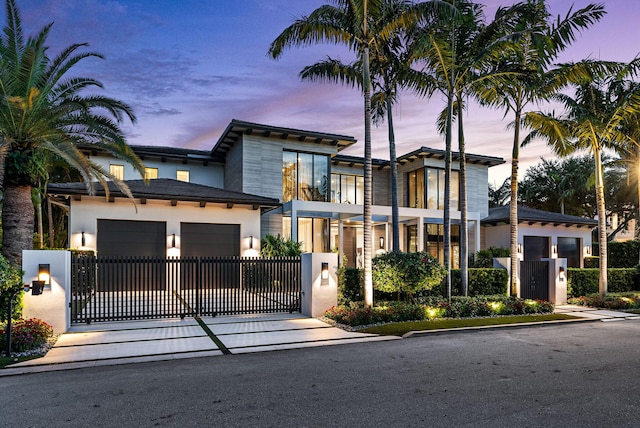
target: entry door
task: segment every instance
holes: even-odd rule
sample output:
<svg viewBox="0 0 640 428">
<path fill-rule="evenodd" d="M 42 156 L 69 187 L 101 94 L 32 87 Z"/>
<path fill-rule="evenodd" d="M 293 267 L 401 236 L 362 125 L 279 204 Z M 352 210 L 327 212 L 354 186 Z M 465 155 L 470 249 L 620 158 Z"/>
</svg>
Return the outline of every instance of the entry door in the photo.
<svg viewBox="0 0 640 428">
<path fill-rule="evenodd" d="M 350 268 L 355 268 L 357 263 L 357 255 L 356 251 L 357 243 L 357 237 L 356 228 L 352 227 L 343 227 L 343 243 L 344 247 L 343 252 L 347 259 L 347 263 L 346 266 Z"/>
</svg>

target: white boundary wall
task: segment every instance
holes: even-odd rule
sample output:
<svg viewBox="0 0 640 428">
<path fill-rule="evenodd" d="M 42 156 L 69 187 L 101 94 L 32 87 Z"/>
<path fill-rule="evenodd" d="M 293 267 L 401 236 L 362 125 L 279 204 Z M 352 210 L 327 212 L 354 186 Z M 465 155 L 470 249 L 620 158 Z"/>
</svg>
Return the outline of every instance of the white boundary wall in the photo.
<svg viewBox="0 0 640 428">
<path fill-rule="evenodd" d="M 53 326 L 54 333 L 62 333 L 68 331 L 70 327 L 70 312 L 69 308 L 70 296 L 70 290 L 71 252 L 62 250 L 23 250 L 22 270 L 24 270 L 23 283 L 30 285 L 33 281 L 38 279 L 39 264 L 50 264 L 50 284 L 46 285 L 41 295 L 33 295 L 31 291 L 26 292 L 23 299 L 24 303 L 23 315 L 24 319 L 33 318 L 38 318 Z"/>
<path fill-rule="evenodd" d="M 338 253 L 306 253 L 302 255 L 301 265 L 302 281 L 301 286 L 302 290 L 301 311 L 303 315 L 310 317 L 321 317 L 325 311 L 337 305 L 337 292 L 338 280 L 337 276 L 338 262 Z M 322 263 L 328 263 L 328 278 L 322 279 Z"/>
</svg>

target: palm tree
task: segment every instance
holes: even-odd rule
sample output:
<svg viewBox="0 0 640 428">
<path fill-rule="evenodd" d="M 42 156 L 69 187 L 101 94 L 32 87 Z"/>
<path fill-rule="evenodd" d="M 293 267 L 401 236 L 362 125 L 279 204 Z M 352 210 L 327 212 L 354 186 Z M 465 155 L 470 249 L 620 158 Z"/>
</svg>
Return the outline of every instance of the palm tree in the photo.
<svg viewBox="0 0 640 428">
<path fill-rule="evenodd" d="M 0 168 L 2 172 L 4 194 L 2 216 L 3 239 L 2 254 L 13 264 L 20 264 L 22 250 L 31 248 L 34 226 L 34 209 L 31 199 L 31 188 L 42 177 L 41 168 L 47 164 L 38 163 L 48 152 L 58 156 L 80 172 L 92 194 L 96 179 L 104 185 L 107 179 L 115 179 L 108 172 L 85 157 L 78 149 L 78 144 L 92 144 L 130 163 L 142 174 L 143 165 L 127 145 L 119 125 L 125 117 L 134 122 L 135 117 L 129 106 L 119 101 L 99 95 L 83 95 L 82 90 L 102 87 L 101 83 L 91 78 L 66 77 L 76 64 L 84 59 L 93 57 L 102 58 L 98 53 L 77 51 L 86 44 L 72 44 L 52 59 L 48 56 L 46 43 L 52 24 L 45 26 L 36 36 L 25 39 L 18 9 L 14 0 L 6 0 L 7 23 L 0 38 Z M 123 183 L 114 180 L 125 194 L 131 194 Z"/>
<path fill-rule="evenodd" d="M 505 35 L 511 34 L 515 42 L 514 47 L 503 60 L 504 69 L 519 72 L 505 84 L 501 84 L 493 88 L 487 88 L 483 94 L 484 102 L 500 107 L 514 114 L 514 132 L 512 152 L 510 213 L 511 288 L 510 293 L 515 296 L 518 291 L 518 223 L 517 212 L 518 190 L 518 171 L 521 123 L 525 109 L 530 104 L 549 99 L 572 81 L 579 81 L 589 76 L 590 69 L 583 64 L 577 64 L 572 67 L 563 67 L 551 68 L 551 64 L 560 52 L 570 45 L 576 39 L 576 32 L 587 28 L 599 20 L 605 13 L 603 5 L 591 4 L 573 13 L 571 8 L 564 18 L 560 17 L 550 23 L 547 6 L 543 0 L 527 0 L 512 6 L 518 9 L 516 17 L 505 30 Z"/>
<path fill-rule="evenodd" d="M 532 130 L 532 137 L 543 137 L 558 156 L 564 156 L 578 149 L 588 150 L 593 156 L 595 163 L 595 188 L 598 222 L 599 244 L 599 266 L 600 270 L 599 287 L 600 294 L 604 296 L 607 292 L 607 241 L 604 179 L 602 158 L 604 149 L 618 150 L 635 146 L 636 142 L 624 131 L 626 125 L 640 118 L 640 88 L 636 87 L 625 93 L 616 93 L 616 78 L 603 81 L 597 80 L 577 87 L 575 97 L 560 94 L 553 98 L 563 103 L 567 113 L 559 117 L 539 112 L 531 112 L 526 115 L 525 122 Z"/>
<path fill-rule="evenodd" d="M 460 231 L 460 262 L 462 293 L 467 296 L 468 284 L 468 215 L 466 181 L 466 154 L 463 119 L 463 114 L 468 97 L 474 97 L 493 81 L 493 85 L 514 73 L 495 69 L 495 63 L 507 43 L 501 38 L 505 20 L 510 18 L 501 7 L 490 24 L 486 24 L 482 6 L 466 0 L 452 1 L 459 13 L 455 19 L 448 21 L 449 29 L 427 28 L 424 35 L 412 48 L 417 59 L 424 64 L 423 75 L 416 78 L 413 87 L 430 96 L 430 91 L 437 90 L 443 93 L 447 98 L 447 106 L 439 116 L 438 130 L 445 135 L 446 152 L 445 163 L 445 177 L 449 176 L 451 171 L 451 144 L 453 119 L 457 121 L 459 164 L 461 224 Z M 444 214 L 445 263 L 450 269 L 450 191 L 446 187 Z M 450 186 L 449 179 L 445 178 L 445 187 Z M 450 283 L 447 289 L 450 295 Z"/>
<path fill-rule="evenodd" d="M 384 46 L 387 40 L 395 34 L 399 29 L 406 28 L 415 22 L 416 16 L 412 14 L 401 14 L 387 22 L 378 24 L 385 8 L 386 0 L 333 0 L 331 4 L 320 6 L 308 16 L 301 17 L 288 27 L 271 43 L 268 53 L 272 58 L 277 59 L 282 55 L 284 49 L 293 46 L 306 46 L 318 43 L 329 43 L 345 45 L 356 52 L 358 62 L 362 63 L 362 87 L 364 102 L 364 207 L 363 211 L 364 277 L 364 304 L 370 307 L 373 303 L 373 295 L 371 263 L 372 255 L 372 225 L 371 216 L 372 194 L 371 129 L 372 118 L 370 58 L 371 51 L 376 53 L 380 46 Z M 444 7 L 439 0 L 421 3 L 422 8 L 438 9 Z"/>
</svg>

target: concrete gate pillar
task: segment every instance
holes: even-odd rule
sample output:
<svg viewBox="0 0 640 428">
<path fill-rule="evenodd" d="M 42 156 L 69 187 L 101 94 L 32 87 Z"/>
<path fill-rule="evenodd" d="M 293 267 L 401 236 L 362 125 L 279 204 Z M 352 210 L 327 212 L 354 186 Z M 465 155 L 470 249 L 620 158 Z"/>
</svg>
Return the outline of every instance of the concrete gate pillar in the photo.
<svg viewBox="0 0 640 428">
<path fill-rule="evenodd" d="M 567 258 L 545 258 L 544 260 L 549 262 L 549 301 L 557 305 L 561 305 L 566 304 L 567 300 Z"/>
<path fill-rule="evenodd" d="M 306 253 L 302 255 L 301 263 L 302 281 L 301 287 L 302 289 L 301 312 L 306 316 L 311 317 L 319 317 L 323 315 L 325 311 L 332 307 L 337 305 L 337 290 L 338 280 L 337 276 L 338 262 L 338 253 Z"/>
</svg>

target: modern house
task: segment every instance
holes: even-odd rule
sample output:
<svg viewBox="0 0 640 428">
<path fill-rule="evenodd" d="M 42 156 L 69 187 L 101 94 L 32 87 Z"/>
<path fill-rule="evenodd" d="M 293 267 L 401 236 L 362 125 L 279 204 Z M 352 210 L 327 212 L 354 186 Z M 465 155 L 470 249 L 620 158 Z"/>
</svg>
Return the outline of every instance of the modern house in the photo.
<svg viewBox="0 0 640 428">
<path fill-rule="evenodd" d="M 146 184 L 130 166 L 93 148 L 86 148 L 85 152 L 92 160 L 129 184 L 135 203 L 110 184 L 108 197 L 98 184 L 96 196 L 89 196 L 84 183 L 51 184 L 48 189 L 69 211 L 69 247 L 92 249 L 104 255 L 209 256 L 233 255 L 254 256 L 258 254 L 260 238 L 268 234 L 280 234 L 301 242 L 304 252 L 336 252 L 345 257 L 347 266 L 358 266 L 361 261 L 363 242 L 363 158 L 341 154 L 342 150 L 357 143 L 353 137 L 329 133 L 307 131 L 232 120 L 210 151 L 142 146 L 132 147 L 145 164 Z M 405 251 L 425 250 L 442 260 L 443 253 L 444 151 L 422 147 L 398 157 L 400 235 L 401 249 Z M 481 222 L 490 216 L 488 204 L 488 168 L 505 162 L 499 157 L 467 154 L 469 241 L 470 255 L 482 248 Z M 389 161 L 373 159 L 373 221 L 374 251 L 387 251 L 391 241 L 391 194 Z M 458 156 L 454 152 L 452 180 L 452 250 L 454 266 L 458 264 L 459 207 Z M 486 245 L 494 245 L 486 236 Z"/>
</svg>

